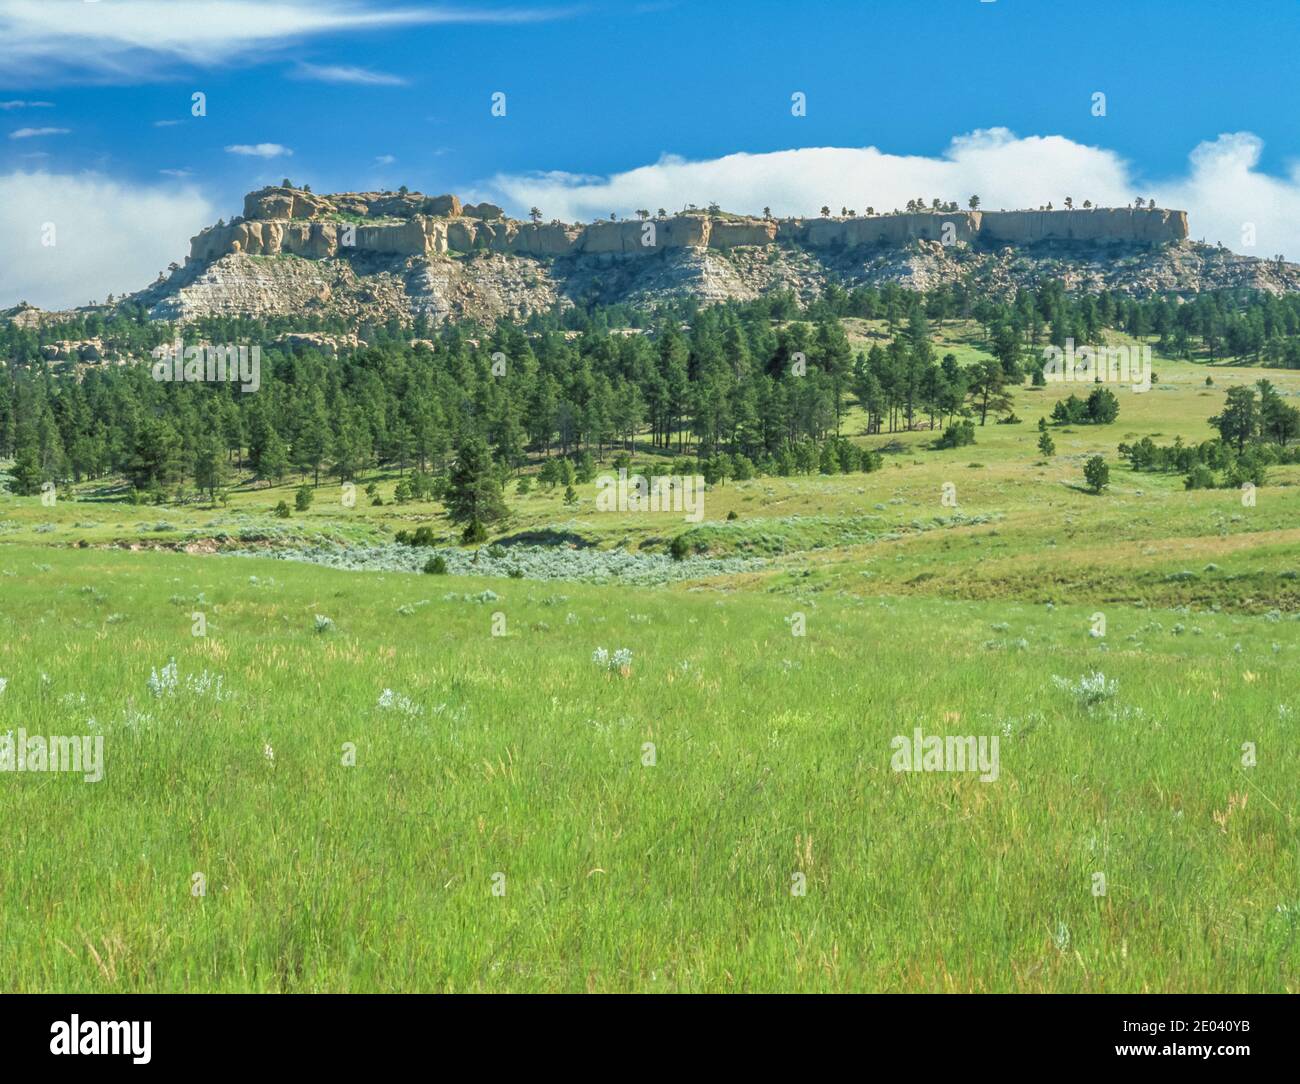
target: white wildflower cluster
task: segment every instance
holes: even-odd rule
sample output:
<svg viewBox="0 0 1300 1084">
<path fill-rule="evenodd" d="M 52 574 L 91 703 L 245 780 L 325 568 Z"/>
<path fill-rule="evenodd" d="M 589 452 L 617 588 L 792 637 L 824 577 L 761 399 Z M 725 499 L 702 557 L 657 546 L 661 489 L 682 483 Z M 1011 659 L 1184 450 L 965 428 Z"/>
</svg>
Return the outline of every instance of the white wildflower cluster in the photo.
<svg viewBox="0 0 1300 1084">
<path fill-rule="evenodd" d="M 176 662 L 173 657 L 162 669 L 161 674 L 155 669 L 151 669 L 151 675 L 147 683 L 149 691 L 157 698 L 174 694 L 178 685 L 178 670 Z"/>
<path fill-rule="evenodd" d="M 205 669 L 200 675 L 186 675 L 182 681 L 179 674 L 176 659 L 172 658 L 161 670 L 152 669 L 147 685 L 150 692 L 155 698 L 174 696 L 181 691 L 197 697 L 208 697 L 219 702 L 226 700 L 230 695 L 223 685 L 223 675 L 213 674 Z"/>
<path fill-rule="evenodd" d="M 632 661 L 632 650 L 625 648 L 616 649 L 612 654 L 605 648 L 599 647 L 592 653 L 592 662 L 601 668 L 613 671 L 620 671 L 630 668 Z"/>
<path fill-rule="evenodd" d="M 377 706 L 380 710 L 394 710 L 409 717 L 415 717 L 422 714 L 423 709 L 404 695 L 396 692 L 389 688 L 385 688 L 378 699 Z"/>
<path fill-rule="evenodd" d="M 1082 707 L 1091 710 L 1115 696 L 1118 690 L 1118 683 L 1113 680 L 1108 681 L 1103 672 L 1095 671 L 1084 675 L 1076 682 L 1053 674 L 1052 680 L 1056 687 L 1073 695 Z"/>
</svg>

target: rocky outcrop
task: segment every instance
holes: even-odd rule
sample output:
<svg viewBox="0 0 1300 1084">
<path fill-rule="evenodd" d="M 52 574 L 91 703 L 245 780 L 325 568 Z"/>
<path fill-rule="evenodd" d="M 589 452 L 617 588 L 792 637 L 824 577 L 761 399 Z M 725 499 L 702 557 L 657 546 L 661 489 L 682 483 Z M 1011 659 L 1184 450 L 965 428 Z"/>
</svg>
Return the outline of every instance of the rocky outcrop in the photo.
<svg viewBox="0 0 1300 1084">
<path fill-rule="evenodd" d="M 1135 296 L 1243 287 L 1275 292 L 1300 291 L 1300 267 L 1239 256 L 1187 240 L 1187 215 L 1177 210 L 1140 208 L 1034 211 L 922 211 L 903 214 L 774 219 L 707 211 L 583 224 L 511 220 L 490 204 L 462 205 L 456 197 L 404 192 L 317 194 L 272 187 L 247 196 L 244 217 L 206 229 L 193 239 L 187 264 L 129 300 L 145 305 L 152 318 L 185 321 L 207 316 L 321 316 L 360 321 L 513 317 L 591 301 L 654 305 L 668 298 L 692 298 L 702 303 L 742 300 L 785 290 L 812 301 L 832 282 L 847 288 L 895 283 L 920 290 L 960 283 L 987 296 L 1006 297 L 1051 278 L 1075 292 L 1113 290 Z M 34 320 L 34 311 L 13 310 L 14 322 Z"/>
<path fill-rule="evenodd" d="M 356 349 L 361 343 L 355 334 L 337 336 L 320 333 L 300 332 L 298 333 L 287 333 L 274 340 L 271 345 L 283 349 L 294 351 L 312 350 L 331 357 L 335 356 L 342 350 Z"/>
<path fill-rule="evenodd" d="M 572 252 L 583 233 L 582 228 L 557 222 L 548 224 L 507 222 L 494 228 L 491 246 L 492 251 L 537 257 L 552 257 L 564 255 Z"/>
<path fill-rule="evenodd" d="M 486 202 L 477 205 L 471 204 L 465 205 L 462 213 L 467 216 L 484 220 L 489 220 L 505 219 L 504 209 Z"/>
<path fill-rule="evenodd" d="M 708 247 L 721 249 L 745 246 L 772 244 L 776 240 L 779 226 L 775 221 L 769 220 L 747 218 L 711 220 L 708 235 Z"/>
<path fill-rule="evenodd" d="M 43 358 L 50 361 L 69 361 L 98 362 L 103 361 L 110 352 L 100 338 L 82 340 L 62 340 L 43 345 L 40 349 Z"/>
<path fill-rule="evenodd" d="M 507 218 L 500 207 L 487 203 L 462 205 L 454 195 L 430 196 L 411 192 L 349 193 L 321 196 L 291 188 L 275 187 L 248 194 L 243 218 L 205 230 L 192 241 L 190 260 L 204 264 L 232 252 L 258 256 L 295 255 L 317 260 L 355 252 L 417 257 L 486 251 L 543 258 L 584 255 L 642 257 L 680 248 L 732 249 L 781 243 L 833 250 L 933 241 L 948 245 L 1029 245 L 1052 242 L 1151 245 L 1180 241 L 1189 236 L 1185 211 L 1147 208 L 991 212 L 971 211 L 929 211 L 884 215 L 771 220 L 714 213 L 687 213 L 644 220 L 600 221 L 587 225 L 525 223 Z"/>
<path fill-rule="evenodd" d="M 353 322 L 409 321 L 419 313 L 432 320 L 522 318 L 529 314 L 592 301 L 654 306 L 670 298 L 691 298 L 703 304 L 747 299 L 786 290 L 808 303 L 820 296 L 831 282 L 847 289 L 892 283 L 920 291 L 958 283 L 979 296 L 1009 300 L 1017 290 L 1059 280 L 1071 294 L 1108 290 L 1139 297 L 1170 293 L 1192 298 L 1200 292 L 1244 288 L 1276 293 L 1300 292 L 1300 266 L 1242 256 L 1221 248 L 1186 241 L 1171 245 L 1118 247 L 1092 244 L 972 246 L 919 239 L 900 244 L 678 246 L 635 258 L 618 252 L 551 251 L 569 245 L 576 227 L 514 224 L 491 237 L 491 247 L 466 257 L 450 253 L 414 256 L 368 252 L 346 258 L 270 259 L 231 252 L 205 265 L 196 264 L 128 299 L 145 306 L 152 319 L 187 321 L 210 316 L 317 316 Z M 432 220 L 435 240 L 451 228 L 445 220 Z M 528 255 L 527 246 L 548 250 Z M 627 237 L 621 228 L 609 236 Z"/>
<path fill-rule="evenodd" d="M 228 253 L 205 267 L 192 267 L 189 276 L 156 284 L 131 298 L 146 306 L 151 319 L 186 322 L 205 317 L 252 317 L 313 316 L 340 318 L 348 322 L 406 320 L 421 312 L 433 320 L 523 318 L 534 312 L 549 311 L 562 299 L 560 284 L 535 260 L 486 253 L 472 259 L 398 257 L 373 255 L 364 259 L 260 259 L 241 253 Z M 286 336 L 283 346 L 311 345 L 293 342 Z M 345 344 L 335 335 L 336 350 Z"/>
<path fill-rule="evenodd" d="M 1160 244 L 1183 240 L 1189 236 L 1186 211 L 1145 208 L 1095 208 L 1080 210 L 985 212 L 979 230 L 981 238 L 996 243 L 1023 245 L 1045 242 L 1083 242 L 1109 244 Z"/>
<path fill-rule="evenodd" d="M 39 329 L 43 323 L 49 322 L 53 315 L 24 301 L 11 308 L 0 312 L 0 319 L 7 320 L 16 326 L 27 329 Z"/>
<path fill-rule="evenodd" d="M 275 219 L 314 218 L 323 216 L 333 209 L 333 201 L 297 189 L 276 187 L 249 193 L 245 198 L 243 218 L 248 219 Z"/>
<path fill-rule="evenodd" d="M 973 211 L 944 213 L 933 212 L 855 217 L 781 220 L 778 235 L 779 239 L 821 248 L 835 248 L 876 245 L 899 245 L 918 240 L 928 240 L 954 244 L 972 244 L 980 234 L 981 212 Z"/>
</svg>

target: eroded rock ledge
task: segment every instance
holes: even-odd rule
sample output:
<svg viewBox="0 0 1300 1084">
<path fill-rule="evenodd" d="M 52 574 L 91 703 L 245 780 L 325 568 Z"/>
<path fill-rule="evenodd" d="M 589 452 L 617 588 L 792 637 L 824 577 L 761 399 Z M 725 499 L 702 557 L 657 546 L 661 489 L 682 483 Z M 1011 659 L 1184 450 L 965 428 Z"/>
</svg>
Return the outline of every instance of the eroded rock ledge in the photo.
<svg viewBox="0 0 1300 1084">
<path fill-rule="evenodd" d="M 690 212 L 647 219 L 580 224 L 528 222 L 509 219 L 493 204 L 463 205 L 455 195 L 428 196 L 409 192 L 349 193 L 322 196 L 292 188 L 274 187 L 247 194 L 242 218 L 206 229 L 191 241 L 190 261 L 205 264 L 230 253 L 270 256 L 285 254 L 323 260 L 356 251 L 404 257 L 483 252 L 549 257 L 589 254 L 651 255 L 669 248 L 721 249 L 788 243 L 814 249 L 900 244 L 920 240 L 970 245 L 1025 245 L 1052 241 L 1151 246 L 1188 238 L 1187 212 L 1160 208 L 1113 208 L 1007 211 L 931 211 L 851 217 L 769 219 L 704 212 Z"/>
</svg>

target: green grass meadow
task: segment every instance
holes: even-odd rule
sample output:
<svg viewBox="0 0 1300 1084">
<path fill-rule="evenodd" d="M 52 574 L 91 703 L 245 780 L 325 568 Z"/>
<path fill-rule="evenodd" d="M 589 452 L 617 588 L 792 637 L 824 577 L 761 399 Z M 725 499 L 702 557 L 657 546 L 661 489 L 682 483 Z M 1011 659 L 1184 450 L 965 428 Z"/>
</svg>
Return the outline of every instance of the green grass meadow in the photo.
<svg viewBox="0 0 1300 1084">
<path fill-rule="evenodd" d="M 825 599 L 805 608 L 806 635 L 791 635 L 795 599 L 676 588 L 629 597 L 602 588 L 509 582 L 492 602 L 473 601 L 483 581 L 343 572 L 241 559 L 7 549 L 3 626 L 4 724 L 42 733 L 104 734 L 105 779 L 30 773 L 5 777 L 4 912 L 4 986 L 12 990 L 1247 990 L 1295 988 L 1297 968 L 1295 639 L 1275 651 L 1280 626 L 1242 615 L 1205 615 L 1185 634 L 1142 610 L 1114 609 L 1105 641 L 1090 637 L 1088 608 L 890 599 Z M 989 784 L 967 775 L 891 771 L 890 740 L 913 730 L 1000 735 L 1000 778 Z M 1053 683 L 1100 668 L 1116 693 L 1092 708 Z M 174 656 L 183 687 L 155 697 L 147 679 Z M 592 663 L 600 646 L 634 652 L 626 674 Z M 183 688 L 185 677 L 221 673 L 223 700 Z M 208 636 L 190 635 L 194 608 L 207 607 Z M 1256 743 L 1258 765 L 1242 768 L 1242 743 Z M 385 688 L 410 702 L 379 708 Z M 205 874 L 206 895 L 193 896 L 193 874 Z"/>
<path fill-rule="evenodd" d="M 570 509 L 552 491 L 510 496 L 513 532 L 562 531 L 595 546 L 659 551 L 688 528 L 715 554 L 763 556 L 754 571 L 661 587 L 363 571 L 212 553 L 218 532 L 277 523 L 296 540 L 368 543 L 424 522 L 452 536 L 438 505 L 341 506 L 323 484 L 311 510 L 277 522 L 269 511 L 295 487 L 237 488 L 228 507 L 134 507 L 91 485 L 49 507 L 4 493 L 0 506 L 0 733 L 104 736 L 104 779 L 91 784 L 70 773 L 0 772 L 0 988 L 11 991 L 1300 991 L 1300 467 L 1275 467 L 1250 508 L 1232 490 L 1185 492 L 1177 475 L 1133 474 L 1115 457 L 1116 444 L 1146 436 L 1203 440 L 1226 387 L 1262 378 L 1300 394 L 1300 375 L 1157 360 L 1161 384 L 1142 396 L 1123 392 L 1116 424 L 1054 431 L 1058 455 L 1042 460 L 1035 425 L 1064 391 L 1017 391 L 1018 424 L 979 428 L 976 446 L 940 453 L 921 432 L 854 438 L 872 447 L 899 442 L 876 473 L 728 482 L 709 490 L 703 524 L 596 511 L 589 491 Z M 893 738 L 922 733 L 998 738 L 999 774 L 893 771 Z M 1112 488 L 1100 497 L 1082 490 L 1082 460 L 1094 453 L 1111 462 Z M 943 483 L 955 484 L 961 518 L 939 502 Z"/>
</svg>

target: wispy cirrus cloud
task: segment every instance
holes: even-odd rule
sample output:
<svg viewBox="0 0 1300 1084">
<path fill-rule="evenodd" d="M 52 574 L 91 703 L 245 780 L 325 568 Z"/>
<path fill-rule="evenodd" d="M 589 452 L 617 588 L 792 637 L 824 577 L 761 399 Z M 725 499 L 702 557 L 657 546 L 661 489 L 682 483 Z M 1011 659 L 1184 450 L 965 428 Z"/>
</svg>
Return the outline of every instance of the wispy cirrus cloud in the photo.
<svg viewBox="0 0 1300 1084">
<path fill-rule="evenodd" d="M 293 152 L 290 148 L 277 143 L 265 142 L 256 144 L 238 144 L 226 146 L 225 151 L 237 155 L 264 158 L 272 158 L 286 156 L 292 156 Z"/>
<path fill-rule="evenodd" d="M 20 109 L 37 108 L 54 108 L 54 102 L 44 101 L 7 100 L 5 101 L 0 101 L 0 110 L 8 111 Z"/>
<path fill-rule="evenodd" d="M 69 134 L 70 129 L 59 127 L 24 127 L 12 131 L 9 135 L 9 139 L 16 140 L 55 135 Z"/>
<path fill-rule="evenodd" d="M 137 83 L 176 75 L 177 63 L 198 68 L 223 67 L 265 59 L 306 38 L 409 26 L 461 23 L 517 23 L 561 17 L 568 12 L 539 9 L 487 7 L 448 7 L 381 0 L 185 0 L 183 15 L 174 0 L 114 0 L 110 3 L 86 3 L 81 0 L 0 0 L 0 85 L 49 85 L 68 82 Z"/>
<path fill-rule="evenodd" d="M 400 76 L 359 67 L 342 65 L 318 65 L 302 62 L 291 71 L 291 78 L 335 84 L 373 86 L 403 86 L 408 84 L 408 80 Z"/>
</svg>

